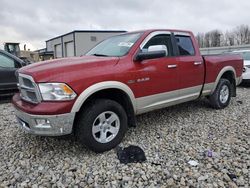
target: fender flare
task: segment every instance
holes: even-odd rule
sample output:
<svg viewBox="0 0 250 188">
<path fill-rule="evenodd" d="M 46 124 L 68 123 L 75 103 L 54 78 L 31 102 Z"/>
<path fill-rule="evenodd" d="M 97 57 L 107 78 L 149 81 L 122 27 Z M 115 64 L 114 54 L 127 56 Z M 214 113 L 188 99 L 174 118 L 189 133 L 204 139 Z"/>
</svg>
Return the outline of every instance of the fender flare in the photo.
<svg viewBox="0 0 250 188">
<path fill-rule="evenodd" d="M 234 72 L 233 73 L 235 81 L 236 79 L 236 73 L 235 69 L 231 66 L 227 66 L 223 68 L 222 68 L 218 75 L 216 79 L 213 87 L 211 91 L 212 94 L 215 90 L 219 82 L 219 81 L 224 73 L 228 71 Z"/>
<path fill-rule="evenodd" d="M 133 106 L 135 113 L 136 111 L 136 106 L 135 97 L 132 90 L 125 84 L 121 82 L 117 81 L 103 81 L 105 82 L 100 82 L 90 86 L 83 91 L 78 97 L 73 106 L 71 112 L 74 113 L 78 112 L 86 100 L 93 94 L 99 91 L 106 89 L 119 89 L 126 93 L 130 99 Z"/>
</svg>

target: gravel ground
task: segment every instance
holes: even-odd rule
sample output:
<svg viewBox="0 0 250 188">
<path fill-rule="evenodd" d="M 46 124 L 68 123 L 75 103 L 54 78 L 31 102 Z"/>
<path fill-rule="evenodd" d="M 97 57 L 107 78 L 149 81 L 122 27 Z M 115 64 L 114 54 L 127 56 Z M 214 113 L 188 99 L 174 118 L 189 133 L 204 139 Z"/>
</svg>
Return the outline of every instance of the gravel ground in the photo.
<svg viewBox="0 0 250 188">
<path fill-rule="evenodd" d="M 206 100 L 191 102 L 141 115 L 137 117 L 138 127 L 130 128 L 120 146 L 138 145 L 144 150 L 147 158 L 147 162 L 124 165 L 120 163 L 114 150 L 99 154 L 93 153 L 75 142 L 72 137 L 56 138 L 40 137 L 27 134 L 19 130 L 14 116 L 13 109 L 10 103 L 0 104 L 0 187 L 10 186 L 15 187 L 66 187 L 75 185 L 81 187 L 172 187 L 250 187 L 250 127 L 247 116 L 250 116 L 250 101 L 249 97 L 250 89 L 240 87 L 238 91 L 238 96 L 232 99 L 230 106 L 222 110 L 214 110 L 209 107 Z M 197 166 L 192 166 L 188 163 L 191 159 L 199 163 Z M 207 155 L 207 151 L 212 151 L 212 157 Z M 235 179 L 230 179 L 230 174 L 236 175 Z"/>
</svg>

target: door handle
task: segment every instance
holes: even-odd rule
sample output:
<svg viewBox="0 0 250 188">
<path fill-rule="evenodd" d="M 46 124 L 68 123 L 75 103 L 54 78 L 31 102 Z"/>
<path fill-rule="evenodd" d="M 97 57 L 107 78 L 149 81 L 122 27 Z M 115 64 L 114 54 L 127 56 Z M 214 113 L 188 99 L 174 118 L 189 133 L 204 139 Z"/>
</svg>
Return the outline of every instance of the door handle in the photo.
<svg viewBox="0 0 250 188">
<path fill-rule="evenodd" d="M 194 65 L 198 66 L 196 65 L 201 65 L 203 63 L 201 62 L 194 62 Z"/>
<path fill-rule="evenodd" d="M 178 66 L 175 64 L 171 64 L 173 65 L 169 65 L 166 67 L 171 68 L 176 68 Z"/>
</svg>

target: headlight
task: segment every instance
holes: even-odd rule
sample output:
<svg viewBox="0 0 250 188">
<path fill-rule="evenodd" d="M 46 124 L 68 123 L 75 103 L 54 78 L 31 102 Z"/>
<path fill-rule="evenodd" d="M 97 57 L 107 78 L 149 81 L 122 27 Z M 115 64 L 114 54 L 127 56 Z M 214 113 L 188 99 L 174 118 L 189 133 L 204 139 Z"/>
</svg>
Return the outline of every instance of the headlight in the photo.
<svg viewBox="0 0 250 188">
<path fill-rule="evenodd" d="M 247 68 L 250 68 L 250 65 L 246 65 Z"/>
<path fill-rule="evenodd" d="M 40 93 L 41 91 L 42 99 L 45 101 L 52 101 L 67 100 L 71 100 L 75 98 L 77 96 L 75 92 L 67 85 L 63 83 L 41 83 L 37 85 L 39 85 Z"/>
</svg>

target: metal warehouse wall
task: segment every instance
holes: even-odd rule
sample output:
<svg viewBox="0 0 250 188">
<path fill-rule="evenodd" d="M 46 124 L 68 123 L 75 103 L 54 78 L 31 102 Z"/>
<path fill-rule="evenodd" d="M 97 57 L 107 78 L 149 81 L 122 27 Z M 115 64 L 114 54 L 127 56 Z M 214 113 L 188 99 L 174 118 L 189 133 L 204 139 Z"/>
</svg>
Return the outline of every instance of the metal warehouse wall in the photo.
<svg viewBox="0 0 250 188">
<path fill-rule="evenodd" d="M 74 38 L 73 37 L 73 33 L 57 38 L 51 40 L 46 42 L 46 45 L 47 51 L 54 51 L 54 57 L 58 57 L 56 56 L 55 47 L 57 45 L 61 45 L 60 47 L 61 49 L 62 57 L 65 57 L 65 51 L 66 51 L 65 47 L 65 43 L 69 42 L 73 42 Z"/>
<path fill-rule="evenodd" d="M 79 31 L 75 31 L 61 36 L 59 36 L 53 39 L 46 41 L 46 45 L 47 51 L 52 51 L 54 52 L 54 56 L 55 58 L 71 56 L 78 56 L 83 55 L 87 52 L 97 44 L 103 40 L 109 37 L 120 34 L 126 32 L 124 31 L 118 32 L 106 31 L 102 32 L 98 31 L 97 32 L 93 31 L 89 32 L 84 31 L 84 32 Z"/>
<path fill-rule="evenodd" d="M 246 45 L 232 46 L 218 47 L 204 48 L 200 48 L 201 54 L 203 55 L 216 54 L 220 54 L 225 52 L 229 52 L 239 50 L 250 50 L 250 44 Z"/>
<path fill-rule="evenodd" d="M 47 51 L 54 51 L 54 46 L 58 44 L 61 44 L 61 38 L 57 38 L 46 42 L 46 45 Z"/>
<path fill-rule="evenodd" d="M 74 42 L 74 37 L 73 33 L 70 34 L 62 37 L 63 39 L 63 57 L 66 57 L 66 43 L 70 42 Z"/>
</svg>

